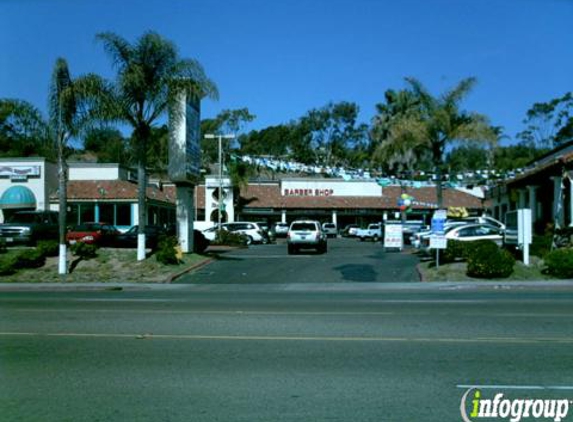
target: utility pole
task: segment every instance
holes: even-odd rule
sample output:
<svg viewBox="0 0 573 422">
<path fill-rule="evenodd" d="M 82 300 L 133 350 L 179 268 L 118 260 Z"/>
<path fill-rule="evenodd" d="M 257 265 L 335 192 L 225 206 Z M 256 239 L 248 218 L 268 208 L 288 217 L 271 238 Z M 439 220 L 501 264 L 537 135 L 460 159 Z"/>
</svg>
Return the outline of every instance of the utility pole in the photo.
<svg viewBox="0 0 573 422">
<path fill-rule="evenodd" d="M 223 200 L 222 173 L 222 139 L 234 139 L 236 135 L 232 134 L 224 134 L 226 135 L 218 134 L 205 134 L 204 137 L 206 139 L 218 139 L 218 155 L 219 177 L 219 187 L 218 210 L 218 230 L 221 230 L 221 219 L 223 204 Z"/>
</svg>

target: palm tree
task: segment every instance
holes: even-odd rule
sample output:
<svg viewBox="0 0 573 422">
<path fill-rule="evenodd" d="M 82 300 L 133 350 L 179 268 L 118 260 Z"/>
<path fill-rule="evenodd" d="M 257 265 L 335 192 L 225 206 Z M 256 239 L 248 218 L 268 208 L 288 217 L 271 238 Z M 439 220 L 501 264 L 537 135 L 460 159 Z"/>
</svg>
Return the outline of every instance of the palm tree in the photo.
<svg viewBox="0 0 573 422">
<path fill-rule="evenodd" d="M 63 275 L 67 273 L 66 227 L 67 223 L 67 176 L 68 172 L 66 160 L 66 154 L 68 147 L 68 142 L 71 137 L 78 134 L 84 120 L 80 111 L 79 92 L 75 86 L 75 82 L 72 80 L 66 60 L 62 58 L 58 58 L 53 69 L 50 87 L 48 108 L 49 116 L 48 122 L 57 155 L 58 169 L 59 227 L 59 274 Z M 84 80 L 89 80 L 89 77 L 84 77 Z"/>
<path fill-rule="evenodd" d="M 445 148 L 456 142 L 495 142 L 496 136 L 492 130 L 487 118 L 483 115 L 475 113 L 470 113 L 460 110 L 460 103 L 476 84 L 476 78 L 467 78 L 461 81 L 452 89 L 437 97 L 432 96 L 419 81 L 413 78 L 406 78 L 411 94 L 416 100 L 417 105 L 412 112 L 402 113 L 391 123 L 386 137 L 379 145 L 376 152 L 378 156 L 391 160 L 410 158 L 414 159 L 423 155 L 429 155 L 437 177 L 436 190 L 438 208 L 442 208 L 443 204 L 442 177 L 444 166 Z"/>
<path fill-rule="evenodd" d="M 114 121 L 129 125 L 132 129 L 131 139 L 135 149 L 138 172 L 138 247 L 137 260 L 145 260 L 146 192 L 146 163 L 147 149 L 152 130 L 157 124 L 159 119 L 175 104 L 181 92 L 185 93 L 188 98 L 202 98 L 206 96 L 216 98 L 218 94 L 215 84 L 207 78 L 201 65 L 195 60 L 180 58 L 175 45 L 154 32 L 146 32 L 133 44 L 111 32 L 97 34 L 97 40 L 101 41 L 106 52 L 110 57 L 117 72 L 113 84 L 100 79 L 99 90 L 96 96 L 97 113 L 102 120 Z"/>
</svg>

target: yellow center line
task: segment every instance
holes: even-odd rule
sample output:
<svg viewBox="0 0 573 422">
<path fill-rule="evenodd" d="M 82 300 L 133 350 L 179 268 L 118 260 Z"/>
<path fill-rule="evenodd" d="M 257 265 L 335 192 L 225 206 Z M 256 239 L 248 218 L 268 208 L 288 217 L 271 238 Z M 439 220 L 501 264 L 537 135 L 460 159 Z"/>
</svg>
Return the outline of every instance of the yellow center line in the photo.
<svg viewBox="0 0 573 422">
<path fill-rule="evenodd" d="M 498 337 L 452 338 L 408 337 L 364 337 L 342 336 L 252 336 L 230 335 L 197 335 L 175 334 L 150 334 L 108 333 L 50 333 L 28 332 L 0 332 L 0 337 L 39 337 L 72 338 L 103 338 L 136 339 L 175 340 L 209 340 L 232 341 L 281 341 L 304 342 L 393 342 L 416 343 L 498 343 L 521 344 L 537 344 L 550 343 L 569 344 L 573 343 L 573 338 L 528 338 Z"/>
</svg>

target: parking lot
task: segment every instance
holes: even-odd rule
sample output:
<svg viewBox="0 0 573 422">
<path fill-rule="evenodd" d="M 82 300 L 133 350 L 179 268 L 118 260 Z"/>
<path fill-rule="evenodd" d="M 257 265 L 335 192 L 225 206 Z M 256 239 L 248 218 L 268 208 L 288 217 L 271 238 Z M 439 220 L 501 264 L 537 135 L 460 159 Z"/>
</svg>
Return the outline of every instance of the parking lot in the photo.
<svg viewBox="0 0 573 422">
<path fill-rule="evenodd" d="M 285 239 L 278 239 L 276 243 L 267 245 L 253 245 L 246 249 L 238 249 L 222 254 L 219 260 L 177 280 L 178 283 L 276 283 L 373 282 L 417 282 L 419 278 L 416 268 L 419 259 L 408 250 L 398 251 L 385 251 L 382 243 L 362 242 L 352 238 L 328 239 L 328 253 L 322 254 L 305 250 L 295 255 L 288 255 Z"/>
</svg>

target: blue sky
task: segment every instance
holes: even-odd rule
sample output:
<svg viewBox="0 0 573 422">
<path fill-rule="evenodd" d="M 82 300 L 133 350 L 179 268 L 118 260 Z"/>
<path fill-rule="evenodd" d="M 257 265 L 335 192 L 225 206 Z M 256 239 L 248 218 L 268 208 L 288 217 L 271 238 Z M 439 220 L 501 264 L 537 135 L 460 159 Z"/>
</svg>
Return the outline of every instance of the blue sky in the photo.
<svg viewBox="0 0 573 422">
<path fill-rule="evenodd" d="M 0 0 L 0 97 L 23 98 L 44 110 L 51 70 L 58 55 L 66 58 L 74 75 L 93 72 L 112 77 L 110 61 L 94 38 L 100 31 L 114 31 L 132 42 L 146 30 L 154 30 L 178 44 L 182 57 L 193 57 L 201 62 L 220 90 L 220 101 L 205 100 L 202 106 L 202 118 L 212 117 L 224 109 L 247 107 L 257 118 L 247 129 L 256 129 L 287 122 L 331 101 L 352 101 L 360 104 L 362 121 L 369 122 L 386 89 L 403 89 L 405 76 L 417 77 L 436 95 L 468 76 L 476 76 L 479 83 L 463 105 L 465 109 L 487 114 L 494 125 L 504 126 L 511 138 L 521 129 L 526 110 L 535 102 L 549 100 L 573 89 L 573 0 L 216 0 L 212 1 L 58 0 Z"/>
</svg>

